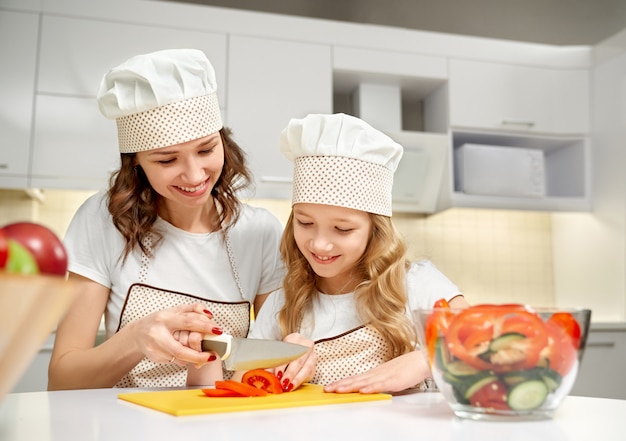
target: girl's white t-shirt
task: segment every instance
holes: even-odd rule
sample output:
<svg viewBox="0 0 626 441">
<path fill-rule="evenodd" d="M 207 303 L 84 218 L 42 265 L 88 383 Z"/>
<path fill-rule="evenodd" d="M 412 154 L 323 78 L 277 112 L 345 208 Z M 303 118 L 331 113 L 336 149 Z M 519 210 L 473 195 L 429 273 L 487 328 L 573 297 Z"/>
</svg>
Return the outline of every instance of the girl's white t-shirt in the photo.
<svg viewBox="0 0 626 441">
<path fill-rule="evenodd" d="M 177 228 L 158 217 L 155 226 L 165 237 L 155 249 L 146 271 L 142 270 L 142 253 L 136 250 L 122 263 L 124 240 L 113 224 L 107 205 L 106 193 L 100 192 L 90 198 L 78 209 L 63 240 L 68 253 L 68 270 L 92 280 L 111 289 L 105 313 L 105 321 L 107 338 L 116 332 L 122 308 L 130 286 L 134 283 L 141 282 L 157 288 L 188 294 L 211 300 L 226 301 L 241 301 L 242 297 L 236 283 L 224 241 L 222 232 L 195 234 Z M 282 227 L 278 219 L 265 209 L 243 204 L 238 222 L 229 230 L 230 243 L 245 299 L 252 303 L 257 294 L 271 292 L 281 286 L 284 270 L 279 253 L 279 245 L 282 233 Z"/>
<path fill-rule="evenodd" d="M 313 301 L 313 309 L 305 314 L 300 332 L 304 337 L 316 341 L 320 339 L 334 337 L 357 327 L 363 324 L 358 316 L 353 293 L 334 295 L 319 293 Z M 457 286 L 438 270 L 433 263 L 427 260 L 411 263 L 406 278 L 406 282 L 408 298 L 407 315 L 412 319 L 411 314 L 413 310 L 433 307 L 434 302 L 442 298 L 449 300 L 456 296 L 461 294 Z M 278 314 L 284 303 L 284 292 L 282 288 L 269 295 L 256 319 L 249 336 L 251 338 L 273 339 L 278 340 L 282 339 L 278 321 Z"/>
</svg>

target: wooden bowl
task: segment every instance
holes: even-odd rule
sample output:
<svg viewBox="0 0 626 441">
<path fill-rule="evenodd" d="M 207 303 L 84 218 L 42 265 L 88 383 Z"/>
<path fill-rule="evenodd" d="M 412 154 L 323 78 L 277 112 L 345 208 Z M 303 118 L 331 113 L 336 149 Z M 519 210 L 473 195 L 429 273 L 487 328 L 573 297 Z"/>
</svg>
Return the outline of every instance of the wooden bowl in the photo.
<svg viewBox="0 0 626 441">
<path fill-rule="evenodd" d="M 76 292 L 76 285 L 58 276 L 0 274 L 0 401 L 13 389 L 43 344 L 55 328 L 59 320 L 67 310 Z"/>
</svg>

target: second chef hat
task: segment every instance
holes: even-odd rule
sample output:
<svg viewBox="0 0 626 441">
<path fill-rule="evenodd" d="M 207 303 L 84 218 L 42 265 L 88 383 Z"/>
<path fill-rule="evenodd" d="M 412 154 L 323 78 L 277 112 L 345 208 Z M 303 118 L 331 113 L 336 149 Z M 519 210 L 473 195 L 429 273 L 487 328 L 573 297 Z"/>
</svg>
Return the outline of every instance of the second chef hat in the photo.
<svg viewBox="0 0 626 441">
<path fill-rule="evenodd" d="M 387 216 L 392 216 L 392 196 L 393 176 L 403 153 L 403 147 L 359 118 L 343 114 L 311 114 L 302 119 L 292 119 L 280 135 L 280 149 L 294 164 L 293 198 L 292 203 L 313 203 L 345 207 Z"/>
<path fill-rule="evenodd" d="M 177 144 L 204 137 L 220 130 L 223 126 L 217 95 L 217 85 L 213 67 L 203 52 L 195 49 L 175 49 L 161 51 L 135 56 L 109 71 L 102 79 L 97 98 L 100 110 L 107 118 L 116 120 L 118 132 L 119 149 L 121 153 L 133 153 Z"/>
</svg>

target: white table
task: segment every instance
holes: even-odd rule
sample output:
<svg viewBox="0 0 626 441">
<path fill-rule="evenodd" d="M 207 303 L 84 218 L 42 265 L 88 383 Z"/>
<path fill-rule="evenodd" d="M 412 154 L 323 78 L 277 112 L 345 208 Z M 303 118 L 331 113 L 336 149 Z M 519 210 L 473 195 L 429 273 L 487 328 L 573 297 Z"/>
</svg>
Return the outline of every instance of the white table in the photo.
<svg viewBox="0 0 626 441">
<path fill-rule="evenodd" d="M 466 421 L 455 417 L 439 393 L 418 393 L 396 396 L 390 401 L 383 401 L 226 413 L 207 415 L 178 417 L 116 399 L 120 389 L 99 389 L 93 390 L 17 393 L 7 395 L 0 405 L 0 441 L 63 441 L 186 440 L 280 441 L 335 440 L 355 441 L 374 440 L 394 441 L 398 440 L 495 441 L 507 440 L 532 441 L 542 440 L 557 441 L 599 440 L 603 441 L 626 440 L 626 400 L 619 400 L 569 396 L 551 420 L 523 422 Z"/>
</svg>

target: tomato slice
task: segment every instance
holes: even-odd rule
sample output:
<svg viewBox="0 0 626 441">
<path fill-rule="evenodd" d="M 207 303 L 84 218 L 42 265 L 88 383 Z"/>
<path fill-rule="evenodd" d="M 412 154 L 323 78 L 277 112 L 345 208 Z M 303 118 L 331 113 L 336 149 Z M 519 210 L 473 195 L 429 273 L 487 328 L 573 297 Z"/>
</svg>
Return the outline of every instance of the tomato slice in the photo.
<svg viewBox="0 0 626 441">
<path fill-rule="evenodd" d="M 269 393 L 264 390 L 238 381 L 230 380 L 224 380 L 220 381 L 215 381 L 215 389 L 225 389 L 230 391 L 235 392 L 243 396 L 250 397 L 265 396 Z"/>
<path fill-rule="evenodd" d="M 275 374 L 264 369 L 255 369 L 247 371 L 243 374 L 241 382 L 272 394 L 281 394 L 283 391 L 280 381 Z"/>
<path fill-rule="evenodd" d="M 494 380 L 494 381 L 487 383 L 474 393 L 470 398 L 470 403 L 472 406 L 486 408 L 502 410 L 509 410 L 510 408 L 507 402 L 507 389 L 504 383 L 499 380 Z"/>
<path fill-rule="evenodd" d="M 214 388 L 212 389 L 202 389 L 202 391 L 206 396 L 211 397 L 242 397 L 244 396 L 232 390 L 228 389 L 222 389 Z"/>
</svg>

